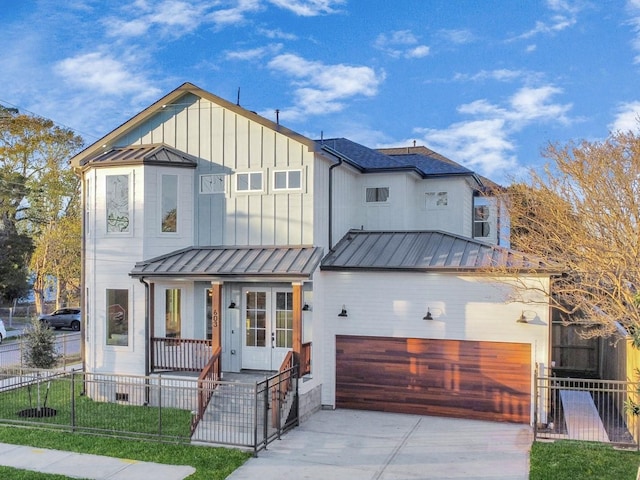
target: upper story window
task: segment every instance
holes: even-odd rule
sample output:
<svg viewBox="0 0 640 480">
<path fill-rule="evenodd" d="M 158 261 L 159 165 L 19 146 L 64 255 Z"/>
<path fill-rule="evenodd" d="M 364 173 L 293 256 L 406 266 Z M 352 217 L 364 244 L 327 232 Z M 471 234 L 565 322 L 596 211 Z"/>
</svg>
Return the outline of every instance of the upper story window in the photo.
<svg viewBox="0 0 640 480">
<path fill-rule="evenodd" d="M 383 203 L 388 202 L 389 198 L 389 187 L 366 187 L 365 198 L 366 203 Z"/>
<path fill-rule="evenodd" d="M 488 237 L 490 234 L 490 207 L 487 200 L 484 198 L 478 197 L 474 197 L 473 224 L 473 237 Z"/>
<path fill-rule="evenodd" d="M 289 170 L 287 171 L 275 171 L 274 173 L 273 190 L 290 190 L 301 189 L 302 174 L 300 170 Z"/>
<path fill-rule="evenodd" d="M 236 190 L 239 192 L 244 192 L 263 191 L 263 183 L 262 172 L 250 172 L 248 173 L 238 173 L 236 176 Z"/>
<path fill-rule="evenodd" d="M 106 176 L 106 229 L 107 233 L 122 232 L 130 232 L 129 191 L 129 175 L 110 175 Z"/>
<path fill-rule="evenodd" d="M 178 211 L 178 179 L 177 175 L 162 175 L 161 191 L 162 195 L 161 203 L 162 207 L 161 218 L 161 231 L 167 233 L 173 233 L 177 232 Z"/>
<path fill-rule="evenodd" d="M 207 174 L 205 175 L 200 175 L 200 181 L 199 190 L 201 194 L 209 194 L 226 193 L 226 175 L 222 174 Z"/>
<path fill-rule="evenodd" d="M 426 192 L 426 205 L 425 203 L 427 209 L 440 209 L 448 207 L 448 192 Z"/>
</svg>

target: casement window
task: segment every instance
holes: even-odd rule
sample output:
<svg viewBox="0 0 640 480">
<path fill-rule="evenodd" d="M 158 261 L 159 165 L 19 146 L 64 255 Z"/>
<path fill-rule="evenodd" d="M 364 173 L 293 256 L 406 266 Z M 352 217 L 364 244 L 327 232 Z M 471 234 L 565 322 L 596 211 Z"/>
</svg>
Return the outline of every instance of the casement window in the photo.
<svg viewBox="0 0 640 480">
<path fill-rule="evenodd" d="M 168 338 L 181 338 L 181 289 L 167 289 L 165 295 L 165 336 Z"/>
<path fill-rule="evenodd" d="M 298 190 L 302 188 L 301 181 L 302 183 L 302 172 L 299 170 L 289 170 L 285 171 L 275 171 L 273 179 L 273 190 Z"/>
<path fill-rule="evenodd" d="M 126 289 L 106 289 L 106 303 L 107 333 L 106 344 L 117 346 L 129 346 L 128 302 L 128 295 L 129 291 Z"/>
<path fill-rule="evenodd" d="M 485 198 L 474 197 L 473 218 L 473 238 L 479 238 L 488 237 L 490 234 L 490 206 Z"/>
<path fill-rule="evenodd" d="M 161 215 L 161 231 L 164 233 L 177 233 L 178 211 L 178 179 L 177 175 L 162 175 L 161 188 L 161 206 L 162 210 Z"/>
<path fill-rule="evenodd" d="M 240 173 L 236 174 L 236 190 L 239 192 L 255 192 L 263 190 L 263 179 L 262 172 L 249 172 L 247 173 Z"/>
<path fill-rule="evenodd" d="M 129 175 L 110 175 L 106 176 L 106 229 L 107 233 L 128 233 L 130 229 L 129 192 Z"/>
<path fill-rule="evenodd" d="M 389 187 L 367 187 L 365 193 L 365 203 L 385 203 L 389 201 Z"/>
<path fill-rule="evenodd" d="M 204 175 L 200 175 L 200 179 L 199 192 L 202 194 L 213 194 L 226 193 L 226 175 L 222 174 L 206 174 Z"/>
</svg>

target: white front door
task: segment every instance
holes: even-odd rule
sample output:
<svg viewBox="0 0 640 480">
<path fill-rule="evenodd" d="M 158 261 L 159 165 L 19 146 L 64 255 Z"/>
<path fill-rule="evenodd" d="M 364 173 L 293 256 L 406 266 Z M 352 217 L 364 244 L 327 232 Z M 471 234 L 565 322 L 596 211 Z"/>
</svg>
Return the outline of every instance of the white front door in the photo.
<svg viewBox="0 0 640 480">
<path fill-rule="evenodd" d="M 243 292 L 242 311 L 244 315 L 244 343 L 242 353 L 242 369 L 278 370 L 287 353 L 292 348 L 293 334 L 293 294 L 290 289 L 278 288 L 244 288 Z"/>
</svg>

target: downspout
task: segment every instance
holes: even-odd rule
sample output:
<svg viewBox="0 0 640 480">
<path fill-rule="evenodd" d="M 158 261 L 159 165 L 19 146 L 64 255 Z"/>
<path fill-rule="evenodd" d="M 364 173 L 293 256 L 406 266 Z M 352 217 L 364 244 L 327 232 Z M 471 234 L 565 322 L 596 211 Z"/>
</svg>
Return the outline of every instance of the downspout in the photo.
<svg viewBox="0 0 640 480">
<path fill-rule="evenodd" d="M 86 320 L 87 316 L 86 291 L 86 283 L 85 279 L 86 269 L 85 263 L 86 257 L 86 208 L 86 183 L 85 176 L 80 169 L 81 187 L 81 210 L 82 214 L 81 225 L 81 270 L 80 293 L 81 317 L 82 328 L 81 326 L 82 338 L 80 348 L 82 371 L 86 373 L 86 344 L 88 332 L 86 328 L 87 324 Z"/>
<path fill-rule="evenodd" d="M 338 162 L 333 164 L 329 168 L 329 180 L 328 193 L 329 197 L 328 202 L 328 229 L 329 251 L 331 251 L 333 247 L 332 231 L 333 231 L 332 225 L 333 219 L 333 169 L 341 165 L 343 161 L 341 157 L 338 157 Z"/>
</svg>

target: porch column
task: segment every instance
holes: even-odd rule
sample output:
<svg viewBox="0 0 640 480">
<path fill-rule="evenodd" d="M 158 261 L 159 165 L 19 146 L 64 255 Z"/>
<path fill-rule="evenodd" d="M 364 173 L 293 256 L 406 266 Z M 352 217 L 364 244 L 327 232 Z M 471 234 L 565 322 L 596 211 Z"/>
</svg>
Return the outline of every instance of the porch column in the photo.
<svg viewBox="0 0 640 480">
<path fill-rule="evenodd" d="M 222 331 L 221 327 L 222 297 L 222 282 L 212 282 L 211 286 L 212 298 L 212 316 L 211 320 L 212 324 L 212 354 L 222 344 L 221 335 Z"/>
<path fill-rule="evenodd" d="M 293 343 L 292 347 L 293 353 L 293 359 L 295 364 L 299 365 L 300 359 L 300 354 L 302 350 L 302 291 L 303 283 L 292 283 L 293 295 L 293 307 Z"/>
</svg>

